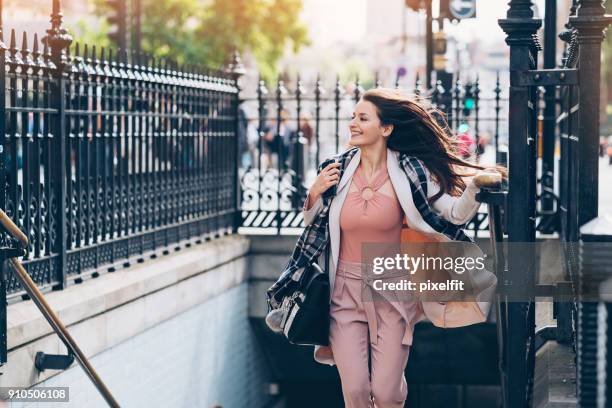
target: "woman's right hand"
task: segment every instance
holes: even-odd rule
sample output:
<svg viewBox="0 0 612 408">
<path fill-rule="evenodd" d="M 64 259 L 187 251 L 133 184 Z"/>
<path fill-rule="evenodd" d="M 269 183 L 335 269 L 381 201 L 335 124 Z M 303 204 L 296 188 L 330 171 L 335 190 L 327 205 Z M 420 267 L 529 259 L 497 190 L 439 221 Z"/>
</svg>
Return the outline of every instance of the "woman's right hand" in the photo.
<svg viewBox="0 0 612 408">
<path fill-rule="evenodd" d="M 331 163 L 321 170 L 314 182 L 309 191 L 309 203 L 313 203 L 326 191 L 334 185 L 338 184 L 340 171 L 339 169 L 340 163 L 335 162 Z"/>
</svg>

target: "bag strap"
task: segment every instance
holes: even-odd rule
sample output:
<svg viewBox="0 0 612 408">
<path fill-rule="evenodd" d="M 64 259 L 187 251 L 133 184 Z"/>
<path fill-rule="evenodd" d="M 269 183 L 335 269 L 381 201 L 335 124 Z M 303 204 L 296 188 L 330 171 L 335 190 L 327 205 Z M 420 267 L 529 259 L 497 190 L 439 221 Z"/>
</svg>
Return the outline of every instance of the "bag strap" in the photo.
<svg viewBox="0 0 612 408">
<path fill-rule="evenodd" d="M 324 267 L 324 273 L 328 274 L 329 276 L 329 262 L 330 250 L 330 246 L 331 244 L 329 239 L 328 242 L 325 248 L 325 252 L 324 254 L 325 258 Z"/>
<path fill-rule="evenodd" d="M 326 247 L 325 245 L 324 256 L 325 257 L 324 264 L 324 270 L 323 272 L 329 276 L 329 260 L 331 249 L 330 250 L 331 244 L 331 240 L 329 228 L 329 221 L 326 227 L 327 231 L 327 238 L 328 236 Z"/>
</svg>

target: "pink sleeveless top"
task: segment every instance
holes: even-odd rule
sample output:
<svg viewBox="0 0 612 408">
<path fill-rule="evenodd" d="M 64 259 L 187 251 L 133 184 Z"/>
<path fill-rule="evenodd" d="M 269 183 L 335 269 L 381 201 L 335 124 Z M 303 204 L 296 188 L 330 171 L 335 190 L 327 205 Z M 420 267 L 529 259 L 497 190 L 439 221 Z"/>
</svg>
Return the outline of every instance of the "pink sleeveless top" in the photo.
<svg viewBox="0 0 612 408">
<path fill-rule="evenodd" d="M 365 262 L 362 258 L 362 244 L 375 243 L 385 243 L 397 245 L 400 241 L 403 213 L 398 200 L 393 190 L 393 196 L 377 191 L 389 180 L 388 169 L 384 166 L 374 174 L 370 183 L 367 182 L 360 166 L 355 172 L 352 180 L 358 191 L 350 191 L 354 188 L 351 186 L 343 205 L 340 216 L 340 226 L 341 234 L 339 260 L 354 262 Z"/>
</svg>

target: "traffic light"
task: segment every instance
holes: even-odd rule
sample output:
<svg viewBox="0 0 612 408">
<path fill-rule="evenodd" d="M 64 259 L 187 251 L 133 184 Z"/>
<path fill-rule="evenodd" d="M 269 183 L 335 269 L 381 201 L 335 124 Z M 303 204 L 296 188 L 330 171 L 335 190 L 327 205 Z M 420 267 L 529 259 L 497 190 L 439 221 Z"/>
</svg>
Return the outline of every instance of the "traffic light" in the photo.
<svg viewBox="0 0 612 408">
<path fill-rule="evenodd" d="M 468 117 L 474 109 L 476 104 L 475 97 L 473 90 L 473 84 L 466 84 L 465 88 L 465 92 L 463 102 L 463 113 L 464 117 Z"/>
<path fill-rule="evenodd" d="M 421 4 L 422 0 L 405 0 L 405 3 L 406 7 L 411 9 L 415 11 L 419 11 L 421 8 Z M 432 0 L 428 0 L 430 1 Z"/>
<path fill-rule="evenodd" d="M 126 4 L 127 0 L 106 0 L 108 6 L 110 10 L 107 20 L 110 25 L 114 26 L 115 30 L 108 33 L 108 37 L 122 50 L 126 50 L 127 46 L 127 6 Z"/>
</svg>

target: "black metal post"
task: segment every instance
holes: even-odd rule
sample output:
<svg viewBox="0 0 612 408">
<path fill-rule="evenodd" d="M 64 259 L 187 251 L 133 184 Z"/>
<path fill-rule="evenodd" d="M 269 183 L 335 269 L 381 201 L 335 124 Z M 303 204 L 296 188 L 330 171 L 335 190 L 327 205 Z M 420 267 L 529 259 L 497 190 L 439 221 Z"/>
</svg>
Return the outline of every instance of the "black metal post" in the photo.
<svg viewBox="0 0 612 408">
<path fill-rule="evenodd" d="M 600 357 L 599 351 L 601 344 L 598 337 L 606 330 L 604 325 L 600 330 L 599 325 L 605 321 L 599 317 L 601 300 L 609 302 L 609 294 L 607 294 L 606 284 L 602 285 L 605 281 L 610 279 L 610 262 L 612 258 L 612 224 L 604 217 L 597 217 L 580 228 L 579 257 L 580 261 L 578 293 L 579 302 L 578 307 L 579 321 L 578 319 L 577 370 L 578 405 L 582 408 L 595 408 L 603 406 L 607 406 L 611 404 L 600 404 L 598 393 L 598 368 Z M 610 362 L 610 349 L 605 361 Z"/>
<path fill-rule="evenodd" d="M 496 86 L 494 90 L 495 96 L 495 145 L 496 159 L 496 163 L 507 164 L 502 159 L 499 147 L 499 131 L 500 117 L 501 103 L 500 105 L 501 99 L 501 92 L 499 72 L 498 70 L 496 78 Z"/>
<path fill-rule="evenodd" d="M 242 223 L 241 207 L 242 199 L 242 195 L 239 169 L 241 165 L 241 153 L 240 149 L 241 143 L 247 144 L 247 140 L 241 141 L 237 139 L 242 136 L 247 139 L 246 128 L 243 135 L 239 128 L 240 124 L 240 106 L 241 102 L 240 95 L 240 87 L 239 80 L 246 72 L 240 58 L 239 54 L 236 50 L 232 55 L 232 59 L 227 71 L 231 75 L 236 92 L 232 99 L 235 124 L 234 122 L 235 139 L 234 154 L 233 160 L 234 164 L 233 169 L 235 173 L 233 178 L 235 185 L 234 191 L 235 195 L 233 202 L 235 206 L 234 221 L 234 232 L 237 232 Z"/>
<path fill-rule="evenodd" d="M 257 198 L 258 202 L 257 209 L 260 210 L 263 191 L 262 190 L 263 183 L 262 164 L 262 159 L 264 146 L 264 142 L 266 119 L 265 98 L 268 92 L 264 80 L 260 77 L 257 90 L 258 112 L 258 171 L 257 173 L 258 177 Z"/>
<path fill-rule="evenodd" d="M 432 23 L 433 25 L 432 6 L 432 0 L 426 0 L 425 4 L 426 8 L 426 85 L 427 90 L 431 89 L 432 83 L 433 59 L 433 30 Z"/>
<path fill-rule="evenodd" d="M 340 84 L 340 80 L 337 75 L 336 82 L 334 91 L 335 113 L 335 134 L 334 132 L 335 140 L 335 149 L 334 153 L 339 153 L 339 137 L 340 107 L 341 97 L 344 93 Z"/>
<path fill-rule="evenodd" d="M 296 131 L 290 142 L 292 144 L 290 153 L 293 170 L 293 177 L 292 206 L 292 210 L 299 210 L 304 202 L 306 193 L 304 186 L 305 173 L 304 170 L 304 153 L 307 145 L 304 141 L 302 126 L 302 98 L 307 93 L 298 74 L 296 86 L 296 111 L 297 115 L 296 122 Z"/>
<path fill-rule="evenodd" d="M 415 80 L 414 95 L 418 98 L 416 99 L 421 99 L 422 91 L 420 76 L 419 77 L 418 71 L 415 78 Z"/>
<path fill-rule="evenodd" d="M 580 51 L 578 56 L 580 89 L 579 98 L 579 124 L 580 128 L 579 145 L 579 161 L 580 165 L 579 174 L 579 226 L 598 216 L 598 151 L 599 145 L 600 111 L 601 49 L 605 29 L 610 23 L 610 16 L 605 16 L 605 10 L 601 0 L 579 0 L 575 16 L 570 17 L 570 24 L 575 28 Z"/>
<path fill-rule="evenodd" d="M 320 120 L 321 102 L 321 98 L 324 92 L 324 91 L 321 85 L 321 80 L 318 74 L 315 87 L 315 136 L 316 146 L 315 161 L 314 166 L 316 167 L 320 162 Z"/>
<path fill-rule="evenodd" d="M 52 147 L 54 154 L 51 171 L 57 203 L 55 251 L 59 258 L 59 264 L 56 289 L 63 289 L 66 285 L 66 191 L 66 123 L 65 89 L 69 66 L 66 54 L 66 50 L 72 42 L 72 38 L 62 26 L 62 14 L 59 0 L 54 0 L 51 17 L 51 28 L 47 30 L 45 41 L 50 45 L 51 59 L 56 68 L 52 72 L 54 79 L 51 84 L 51 106 L 57 107 L 57 113 L 51 117 L 51 132 L 54 136 Z"/>
<path fill-rule="evenodd" d="M 559 188 L 560 204 L 559 208 L 561 236 L 564 242 L 573 243 L 577 242 L 579 234 L 577 193 L 578 187 L 578 170 L 579 166 L 578 159 L 578 136 L 579 132 L 578 123 L 579 108 L 578 103 L 578 86 L 569 85 L 561 88 L 560 97 L 560 109 L 564 118 L 560 123 L 560 161 Z M 566 29 L 558 35 L 565 43 L 563 59 L 563 68 L 576 68 L 578 45 L 573 31 L 567 20 Z M 567 278 L 570 279 L 573 271 L 577 269 L 577 264 L 572 257 L 568 257 L 568 269 Z M 570 16 L 575 15 L 576 9 L 576 1 L 574 0 L 570 12 Z"/>
<path fill-rule="evenodd" d="M 462 87 L 462 83 L 460 79 L 460 74 L 461 73 L 457 72 L 455 80 L 455 86 L 453 90 L 454 95 L 455 111 L 455 131 L 457 131 L 459 127 L 462 109 L 461 108 L 461 97 L 463 88 Z"/>
<path fill-rule="evenodd" d="M 579 133 L 578 210 L 578 225 L 582 226 L 598 216 L 598 167 L 599 121 L 601 65 L 601 46 L 604 36 L 604 31 L 610 23 L 610 17 L 605 15 L 605 10 L 601 0 L 579 0 L 576 15 L 569 18 L 571 26 L 576 29 L 576 39 L 579 45 L 578 63 L 579 69 Z M 597 302 L 580 302 L 578 306 L 578 351 L 577 355 L 578 375 L 578 396 L 580 407 L 597 407 L 597 373 L 596 369 L 597 329 Z M 581 267 L 579 290 L 591 280 L 589 276 L 583 276 L 583 268 Z M 582 241 L 589 239 L 581 228 Z"/>
<path fill-rule="evenodd" d="M 499 24 L 507 35 L 506 42 L 510 47 L 510 70 L 511 82 L 510 86 L 509 133 L 509 182 L 507 223 L 513 227 L 508 230 L 509 242 L 524 243 L 535 241 L 535 226 L 532 202 L 535 202 L 535 193 L 531 187 L 534 178 L 532 150 L 535 139 L 533 129 L 534 111 L 528 107 L 533 101 L 533 92 L 527 86 L 519 86 L 514 82 L 520 73 L 534 68 L 534 35 L 541 25 L 541 20 L 533 18 L 532 0 L 510 0 L 506 19 L 499 20 Z M 521 408 L 530 406 L 533 361 L 533 354 L 528 346 L 534 334 L 533 309 L 535 304 L 522 299 L 504 303 L 507 307 L 507 336 L 504 340 L 507 353 L 507 380 L 504 407 Z M 502 283 L 504 293 L 528 294 L 535 283 L 535 257 L 528 254 L 515 254 L 509 253 L 507 278 Z"/>
<path fill-rule="evenodd" d="M 550 191 L 554 190 L 555 143 L 556 97 L 556 87 L 552 86 L 546 86 L 544 96 L 545 105 L 543 115 L 542 154 L 542 188 Z M 552 69 L 556 67 L 556 26 L 557 0 L 546 0 L 545 4 L 543 65 L 545 69 Z M 541 210 L 545 212 L 553 210 L 554 202 L 552 196 L 542 193 Z M 551 233 L 554 232 L 550 229 L 542 232 Z"/>
<path fill-rule="evenodd" d="M 358 103 L 364 90 L 361 85 L 360 82 L 358 74 L 356 77 L 355 84 L 354 93 L 353 91 L 354 99 L 355 103 Z"/>
<path fill-rule="evenodd" d="M 276 94 L 277 111 L 276 114 L 276 132 L 274 142 L 276 144 L 277 156 L 277 198 L 277 209 L 276 214 L 277 234 L 280 234 L 282 217 L 281 216 L 282 191 L 281 191 L 283 175 L 285 168 L 285 158 L 284 154 L 285 148 L 283 138 L 285 134 L 281 135 L 282 123 L 285 117 L 283 111 L 284 111 L 283 98 L 286 91 L 283 81 L 279 75 L 277 83 Z M 287 131 L 286 127 L 283 131 Z"/>
<path fill-rule="evenodd" d="M 7 327 L 6 292 L 7 292 L 4 262 L 0 262 L 0 365 L 7 363 Z M 5 139 L 3 136 L 0 141 L 0 209 L 6 210 L 6 152 L 6 146 Z M 6 135 L 6 117 L 5 113 L 6 103 L 6 98 L 2 97 L 0 100 L 0 135 Z M 3 41 L 2 23 L 1 20 L 2 9 L 0 0 L 0 60 L 4 64 L 7 47 Z M 0 72 L 0 90 L 6 93 L 6 73 L 4 68 Z"/>
</svg>

